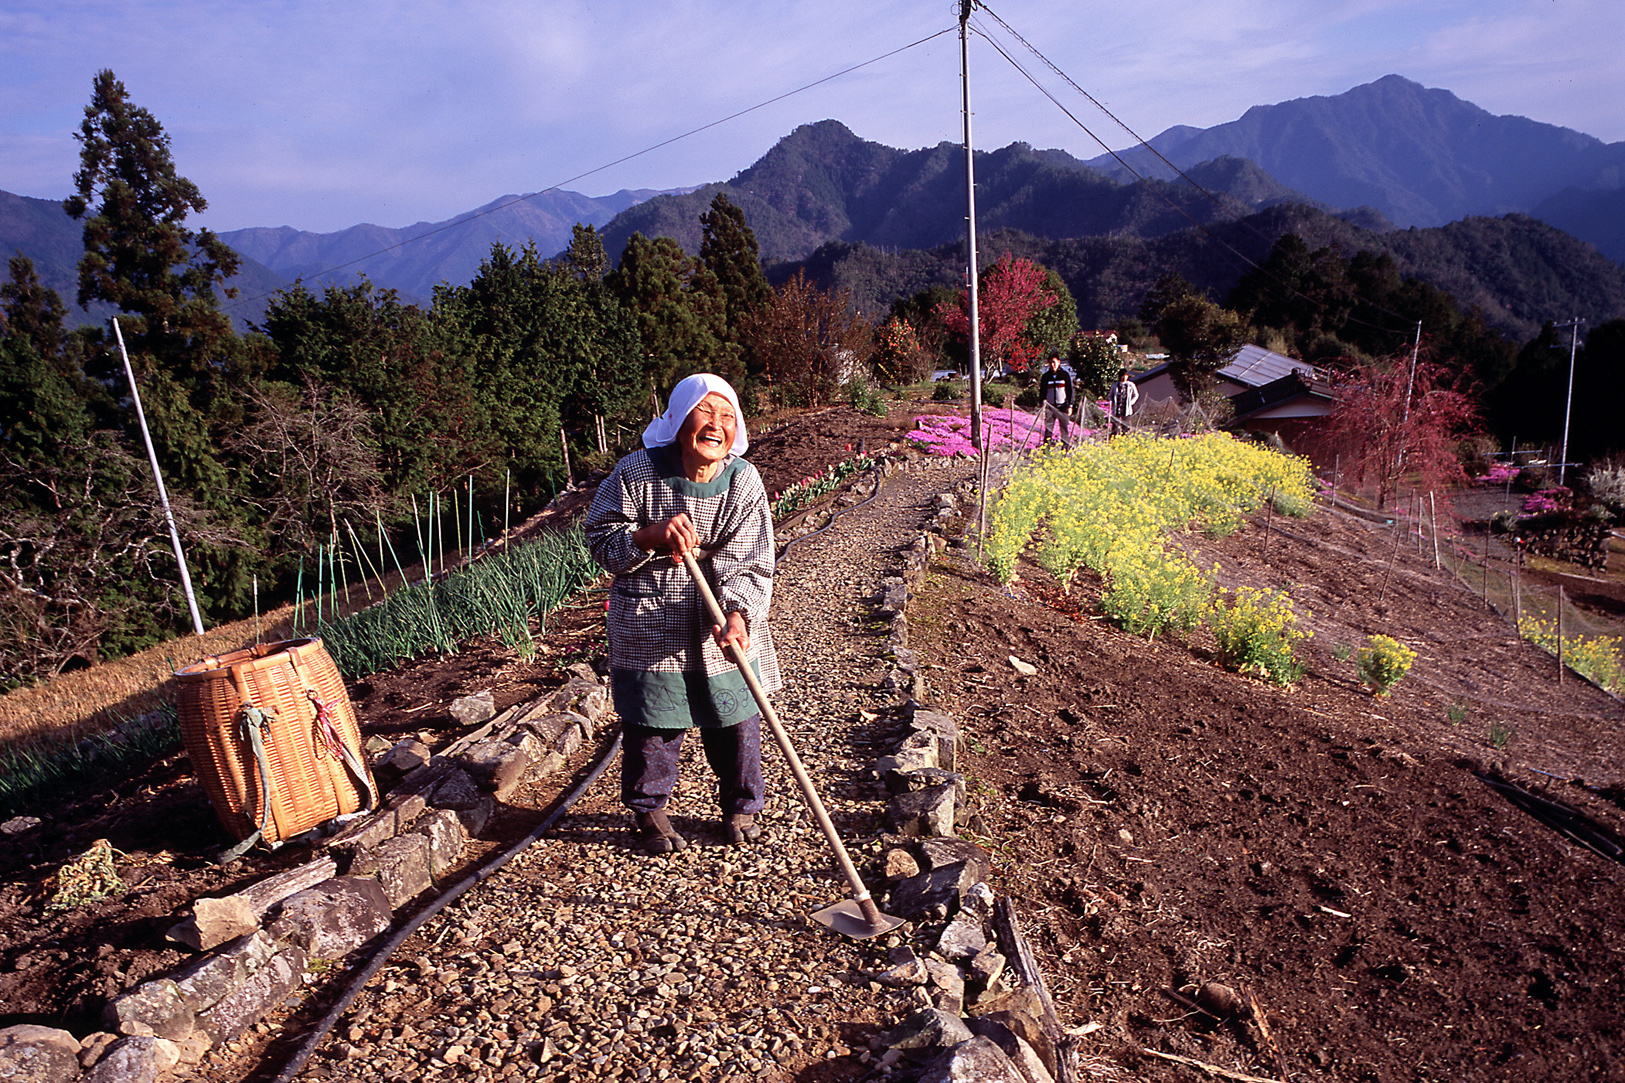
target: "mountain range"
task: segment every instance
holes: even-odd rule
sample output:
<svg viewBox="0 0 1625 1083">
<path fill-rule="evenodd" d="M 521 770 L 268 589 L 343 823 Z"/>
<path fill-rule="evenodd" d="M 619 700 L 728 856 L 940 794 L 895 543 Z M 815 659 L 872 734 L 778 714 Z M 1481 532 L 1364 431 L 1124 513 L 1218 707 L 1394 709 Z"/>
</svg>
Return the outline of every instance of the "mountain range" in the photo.
<svg viewBox="0 0 1625 1083">
<path fill-rule="evenodd" d="M 1205 129 L 1170 127 L 1139 149 L 1087 161 L 1020 143 L 977 154 L 978 226 L 1093 251 L 1112 245 L 1150 258 L 1158 241 L 1241 221 L 1272 223 L 1271 210 L 1297 204 L 1312 233 L 1400 245 L 1402 233 L 1421 227 L 1412 248 L 1450 248 L 1432 231 L 1467 217 L 1518 215 L 1499 235 L 1545 261 L 1566 246 L 1542 233 L 1564 230 L 1600 250 L 1610 282 L 1625 259 L 1625 146 L 1516 116 L 1496 116 L 1449 93 L 1390 76 L 1340 94 L 1255 107 L 1235 121 Z M 364 224 L 327 234 L 282 227 L 233 230 L 221 236 L 245 257 L 231 311 L 240 324 L 260 318 L 267 296 L 292 281 L 349 282 L 359 272 L 413 300 L 428 301 L 436 284 L 467 282 L 494 242 L 558 252 L 577 221 L 600 228 L 613 257 L 633 231 L 673 236 L 689 253 L 699 250 L 699 216 L 720 190 L 743 208 L 768 265 L 826 264 L 864 248 L 884 253 L 929 250 L 954 243 L 963 233 L 963 162 L 955 144 L 906 151 L 861 139 L 837 121 L 799 126 L 733 179 L 691 190 L 623 191 L 599 199 L 565 191 L 502 197 L 447 221 L 392 228 Z M 34 259 L 42 280 L 71 301 L 75 291 L 80 225 L 63 215 L 60 203 L 0 193 L 0 254 L 18 249 Z M 1477 229 L 1463 249 L 1490 279 L 1511 254 L 1487 251 Z M 1489 291 L 1491 318 L 1526 302 Z M 1497 322 L 1521 333 L 1532 316 L 1521 312 Z M 1483 293 L 1473 264 L 1456 288 Z M 1571 257 L 1590 267 L 1597 254 L 1578 244 Z M 1576 297 L 1539 298 L 1573 307 Z"/>
</svg>

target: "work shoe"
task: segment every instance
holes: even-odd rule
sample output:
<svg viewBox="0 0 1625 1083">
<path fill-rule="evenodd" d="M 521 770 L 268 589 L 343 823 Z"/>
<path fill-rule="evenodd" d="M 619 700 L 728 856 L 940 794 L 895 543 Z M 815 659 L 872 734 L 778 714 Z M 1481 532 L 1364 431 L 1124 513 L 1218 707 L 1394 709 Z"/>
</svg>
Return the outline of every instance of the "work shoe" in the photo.
<svg viewBox="0 0 1625 1083">
<path fill-rule="evenodd" d="M 653 812 L 636 814 L 636 829 L 645 851 L 650 854 L 663 854 L 685 850 L 689 843 L 673 829 L 664 811 L 657 810 Z"/>
<path fill-rule="evenodd" d="M 727 815 L 723 824 L 729 843 L 735 846 L 742 846 L 749 842 L 756 842 L 762 836 L 762 826 L 756 822 L 754 814 L 744 813 L 736 813 Z"/>
</svg>

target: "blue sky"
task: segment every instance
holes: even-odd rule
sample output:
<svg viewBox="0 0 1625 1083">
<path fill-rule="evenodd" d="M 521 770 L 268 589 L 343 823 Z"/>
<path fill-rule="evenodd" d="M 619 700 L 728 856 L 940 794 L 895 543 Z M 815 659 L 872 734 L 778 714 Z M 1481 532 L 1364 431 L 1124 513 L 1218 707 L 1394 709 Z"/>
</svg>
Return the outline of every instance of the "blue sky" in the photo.
<svg viewBox="0 0 1625 1083">
<path fill-rule="evenodd" d="M 412 0 L 7 0 L 0 9 L 0 189 L 50 199 L 68 194 L 79 151 L 74 139 L 95 71 L 110 67 L 170 134 L 179 170 L 199 185 L 211 208 L 194 222 L 219 230 L 284 225 L 325 232 L 366 221 L 393 227 L 443 219 L 506 194 L 563 186 L 598 196 L 625 187 L 671 188 L 731 177 L 798 124 L 835 117 L 866 138 L 909 149 L 959 139 L 958 41 L 950 34 L 592 176 L 571 178 L 956 24 L 955 0 L 495 0 L 485 3 Z M 1205 127 L 1236 118 L 1252 105 L 1342 91 L 1391 73 L 1445 89 L 1494 113 L 1515 113 L 1613 141 L 1625 139 L 1625 9 L 1620 0 L 1151 0 L 1097 4 L 1071 0 L 999 0 L 991 9 L 1145 138 L 1177 123 Z M 1092 158 L 1101 149 L 981 40 L 972 39 L 974 141 L 986 149 L 1019 140 Z M 1116 148 L 1130 140 L 1105 117 L 1051 77 L 1049 83 L 1082 121 Z"/>
</svg>

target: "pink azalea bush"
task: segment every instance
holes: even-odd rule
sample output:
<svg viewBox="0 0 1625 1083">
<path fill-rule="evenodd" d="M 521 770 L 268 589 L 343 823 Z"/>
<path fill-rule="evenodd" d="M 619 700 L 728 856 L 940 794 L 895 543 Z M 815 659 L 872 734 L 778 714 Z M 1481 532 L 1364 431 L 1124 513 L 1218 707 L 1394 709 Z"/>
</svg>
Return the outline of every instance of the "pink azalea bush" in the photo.
<svg viewBox="0 0 1625 1083">
<path fill-rule="evenodd" d="M 1559 486 L 1541 490 L 1528 496 L 1520 509 L 1526 514 L 1540 514 L 1564 510 L 1571 503 L 1572 493 L 1568 488 Z"/>
<path fill-rule="evenodd" d="M 970 440 L 970 422 L 968 417 L 950 414 L 934 414 L 915 417 L 915 428 L 905 436 L 931 454 L 947 457 L 976 458 L 977 452 Z M 982 412 L 983 434 L 989 450 L 1033 450 L 1043 444 L 1043 422 L 1033 414 L 1013 408 L 988 408 Z M 1095 435 L 1095 430 L 1078 430 L 1084 438 Z"/>
<path fill-rule="evenodd" d="M 1474 479 L 1479 483 L 1489 485 L 1503 485 L 1514 479 L 1519 469 L 1510 462 L 1498 462 L 1493 464 L 1485 474 Z"/>
</svg>

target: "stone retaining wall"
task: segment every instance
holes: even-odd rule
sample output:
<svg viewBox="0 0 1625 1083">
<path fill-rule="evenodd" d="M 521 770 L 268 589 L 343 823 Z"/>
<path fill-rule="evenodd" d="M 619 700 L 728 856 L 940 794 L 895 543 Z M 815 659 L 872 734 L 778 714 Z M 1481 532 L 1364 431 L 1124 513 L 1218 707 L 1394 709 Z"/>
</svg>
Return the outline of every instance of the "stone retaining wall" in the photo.
<svg viewBox="0 0 1625 1083">
<path fill-rule="evenodd" d="M 906 734 L 892 754 L 878 758 L 874 768 L 892 795 L 887 803 L 884 872 L 890 890 L 881 899 L 884 911 L 910 920 L 932 948 L 923 955 L 905 944 L 891 951 L 891 969 L 870 976 L 883 985 L 908 991 L 916 1009 L 871 1048 L 885 1067 L 906 1059 L 918 1065 L 918 1079 L 927 1083 L 974 1080 L 990 1083 L 1048 1083 L 1076 1078 L 1076 1040 L 1062 1030 L 1041 975 L 1024 941 L 1010 901 L 996 899 L 988 884 L 992 858 L 983 848 L 954 834 L 965 825 L 965 778 L 957 769 L 958 724 L 949 714 L 929 708 L 929 690 L 908 639 L 907 601 L 922 588 L 931 560 L 962 533 L 977 504 L 974 485 L 968 482 L 937 498 L 933 524 L 905 551 L 901 575 L 883 580 L 881 609 L 890 623 L 887 685 L 897 691 Z"/>
</svg>

